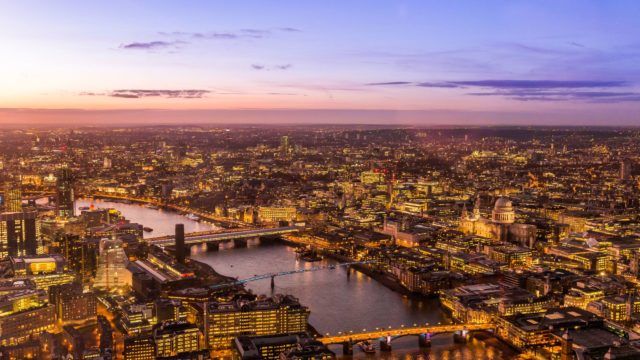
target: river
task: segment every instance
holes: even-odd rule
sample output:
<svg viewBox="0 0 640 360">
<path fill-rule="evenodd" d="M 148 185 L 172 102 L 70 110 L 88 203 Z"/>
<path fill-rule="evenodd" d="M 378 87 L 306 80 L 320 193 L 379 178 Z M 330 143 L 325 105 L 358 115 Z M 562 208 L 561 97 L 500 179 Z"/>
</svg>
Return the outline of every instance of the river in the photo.
<svg viewBox="0 0 640 360">
<path fill-rule="evenodd" d="M 333 333 L 386 327 L 411 326 L 418 324 L 448 322 L 447 318 L 436 300 L 424 300 L 407 298 L 387 288 L 364 274 L 354 271 L 348 277 L 346 268 L 309 272 L 276 278 L 274 293 L 290 294 L 299 298 L 302 304 L 311 309 L 310 322 L 320 333 Z M 223 244 L 218 252 L 207 252 L 204 246 L 192 247 L 191 258 L 211 265 L 218 273 L 243 279 L 259 274 L 304 268 L 313 266 L 335 264 L 334 260 L 326 259 L 312 264 L 297 260 L 293 248 L 280 244 L 261 245 L 250 241 L 247 248 L 234 248 L 229 244 Z M 376 358 L 403 359 L 509 359 L 514 355 L 508 348 L 499 344 L 495 346 L 474 340 L 464 345 L 454 344 L 450 335 L 440 335 L 433 338 L 431 349 L 421 350 L 417 348 L 417 338 L 410 337 L 393 340 L 393 353 L 385 354 L 377 353 Z M 150 209 L 140 205 L 108 202 L 97 200 L 77 200 L 76 206 L 112 207 L 118 209 L 127 219 L 155 229 L 146 236 L 158 236 L 172 234 L 176 223 L 184 223 L 186 232 L 213 229 L 213 225 L 194 221 L 173 212 Z M 246 284 L 256 294 L 272 294 L 269 279 Z M 367 356 L 354 347 L 354 358 L 363 358 Z M 341 347 L 331 346 L 341 358 Z"/>
</svg>

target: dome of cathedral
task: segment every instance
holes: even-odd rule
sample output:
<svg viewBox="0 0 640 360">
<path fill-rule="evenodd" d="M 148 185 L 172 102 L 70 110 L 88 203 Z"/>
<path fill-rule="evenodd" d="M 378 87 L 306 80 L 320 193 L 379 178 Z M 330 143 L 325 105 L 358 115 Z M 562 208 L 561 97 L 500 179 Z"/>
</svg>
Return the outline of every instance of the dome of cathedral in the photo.
<svg viewBox="0 0 640 360">
<path fill-rule="evenodd" d="M 504 197 L 500 197 L 495 203 L 494 208 L 495 210 L 512 211 L 513 207 L 512 203 L 508 198 Z"/>
<path fill-rule="evenodd" d="M 493 222 L 497 223 L 506 224 L 512 224 L 515 220 L 515 211 L 513 207 L 512 203 L 508 198 L 504 197 L 500 197 L 495 203 L 494 208 L 492 212 L 492 218 Z"/>
</svg>

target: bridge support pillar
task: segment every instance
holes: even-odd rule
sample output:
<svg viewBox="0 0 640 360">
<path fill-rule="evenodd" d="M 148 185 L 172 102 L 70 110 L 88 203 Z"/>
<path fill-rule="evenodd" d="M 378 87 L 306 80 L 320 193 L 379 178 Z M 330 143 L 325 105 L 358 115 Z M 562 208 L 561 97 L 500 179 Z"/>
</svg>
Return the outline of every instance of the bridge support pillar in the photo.
<svg viewBox="0 0 640 360">
<path fill-rule="evenodd" d="M 206 243 L 206 248 L 207 252 L 214 252 L 219 250 L 219 243 L 217 242 L 210 242 Z"/>
<path fill-rule="evenodd" d="M 383 339 L 382 341 L 381 339 L 379 343 L 380 347 L 380 351 L 383 352 L 391 352 L 392 349 L 390 341 L 386 340 L 388 339 Z"/>
<path fill-rule="evenodd" d="M 425 333 L 427 334 L 420 334 L 419 337 L 419 347 L 424 348 L 425 348 L 431 347 L 431 334 L 429 333 Z"/>
<path fill-rule="evenodd" d="M 351 265 L 347 266 L 347 279 L 350 279 L 351 273 L 351 266 L 349 266 Z"/>
<path fill-rule="evenodd" d="M 467 335 L 468 335 L 467 331 L 463 331 L 458 331 L 454 332 L 453 337 L 454 342 L 459 343 L 466 343 L 467 341 Z"/>
<path fill-rule="evenodd" d="M 243 248 L 247 247 L 247 240 L 245 239 L 234 239 L 233 241 L 235 249 L 236 248 Z"/>
<path fill-rule="evenodd" d="M 342 343 L 343 349 L 343 355 L 353 355 L 353 342 L 350 340 Z"/>
<path fill-rule="evenodd" d="M 273 290 L 275 287 L 275 276 L 271 276 L 271 289 Z"/>
</svg>

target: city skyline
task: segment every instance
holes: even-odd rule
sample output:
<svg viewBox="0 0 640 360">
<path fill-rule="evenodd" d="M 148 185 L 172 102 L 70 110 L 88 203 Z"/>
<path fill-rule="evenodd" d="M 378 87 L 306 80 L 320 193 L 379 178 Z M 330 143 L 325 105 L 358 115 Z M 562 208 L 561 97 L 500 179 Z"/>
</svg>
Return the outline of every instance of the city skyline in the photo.
<svg viewBox="0 0 640 360">
<path fill-rule="evenodd" d="M 300 2 L 198 2 L 115 2 L 88 5 L 73 1 L 50 3 L 27 1 L 0 4 L 0 38 L 3 42 L 0 96 L 0 126 L 47 125 L 200 124 L 213 123 L 306 124 L 455 125 L 638 125 L 640 92 L 638 88 L 640 47 L 637 41 L 640 30 L 634 22 L 640 12 L 640 4 L 631 1 L 601 2 L 470 2 L 445 3 L 416 1 Z"/>
</svg>

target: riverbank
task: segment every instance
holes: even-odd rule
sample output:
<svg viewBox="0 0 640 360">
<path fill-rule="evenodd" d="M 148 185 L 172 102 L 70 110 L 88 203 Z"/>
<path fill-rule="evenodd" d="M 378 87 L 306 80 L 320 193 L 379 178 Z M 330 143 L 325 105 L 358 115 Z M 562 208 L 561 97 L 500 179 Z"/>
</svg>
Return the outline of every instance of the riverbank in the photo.
<svg viewBox="0 0 640 360">
<path fill-rule="evenodd" d="M 381 284 L 393 291 L 405 296 L 417 299 L 424 299 L 429 297 L 423 295 L 417 294 L 410 291 L 400 284 L 394 279 L 388 276 L 387 274 L 371 269 L 365 265 L 359 264 L 351 265 L 351 268 L 366 275 L 367 276 L 377 281 Z M 321 255 L 340 262 L 353 262 L 354 260 L 348 257 L 326 251 L 320 250 Z M 301 247 L 303 245 L 281 237 L 279 241 L 285 245 L 297 248 Z"/>
</svg>

